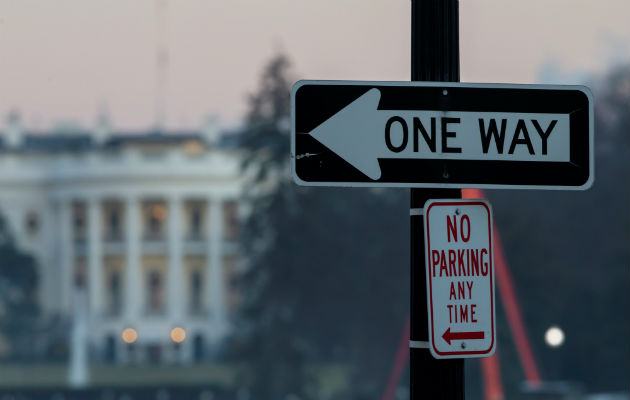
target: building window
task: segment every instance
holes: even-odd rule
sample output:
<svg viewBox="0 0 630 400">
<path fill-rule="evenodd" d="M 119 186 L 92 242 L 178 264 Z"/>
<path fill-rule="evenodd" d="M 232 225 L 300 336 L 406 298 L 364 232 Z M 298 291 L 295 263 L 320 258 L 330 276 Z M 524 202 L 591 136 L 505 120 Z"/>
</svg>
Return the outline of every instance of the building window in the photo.
<svg viewBox="0 0 630 400">
<path fill-rule="evenodd" d="M 147 308 L 149 314 L 161 314 L 163 311 L 163 285 L 161 273 L 158 271 L 152 271 L 148 274 L 147 295 Z"/>
<path fill-rule="evenodd" d="M 237 204 L 235 200 L 231 200 L 223 203 L 223 209 L 224 231 L 224 238 L 229 240 L 233 240 L 237 239 L 238 235 L 238 223 Z"/>
<path fill-rule="evenodd" d="M 80 289 L 86 289 L 86 261 L 84 257 L 80 257 L 75 260 L 74 269 L 74 284 L 75 288 Z"/>
<path fill-rule="evenodd" d="M 39 231 L 39 218 L 37 213 L 33 211 L 31 211 L 26 214 L 25 221 L 25 231 L 26 231 L 28 235 L 32 236 L 36 235 Z"/>
<path fill-rule="evenodd" d="M 204 348 L 205 348 L 203 336 L 202 335 L 198 333 L 194 335 L 193 340 L 193 359 L 195 362 L 199 362 L 203 361 L 204 357 Z"/>
<path fill-rule="evenodd" d="M 237 258 L 234 256 L 225 256 L 223 259 L 223 265 L 224 287 L 227 303 L 228 310 L 235 310 L 241 305 L 241 298 L 235 282 L 238 276 L 237 266 L 238 268 Z"/>
<path fill-rule="evenodd" d="M 120 220 L 119 215 L 117 211 L 112 211 L 109 216 L 108 221 L 108 227 L 110 231 L 110 235 L 113 237 L 117 237 L 120 236 Z"/>
<path fill-rule="evenodd" d="M 78 203 L 73 206 L 73 216 L 74 236 L 75 240 L 85 240 L 86 236 L 86 209 L 84 204 Z"/>
<path fill-rule="evenodd" d="M 147 355 L 148 360 L 147 360 L 150 365 L 155 365 L 160 364 L 162 357 L 162 348 L 160 345 L 156 344 L 151 344 L 147 346 Z"/>
<path fill-rule="evenodd" d="M 143 159 L 147 161 L 154 162 L 158 162 L 164 160 L 166 157 L 166 152 L 162 150 L 156 149 L 152 149 L 154 150 L 145 150 L 141 152 Z"/>
<path fill-rule="evenodd" d="M 122 239 L 121 212 L 121 207 L 116 204 L 108 204 L 105 208 L 105 217 L 106 239 L 113 241 L 118 241 Z"/>
<path fill-rule="evenodd" d="M 108 334 L 105 340 L 104 353 L 104 357 L 105 361 L 109 363 L 113 363 L 116 359 L 116 343 L 115 336 L 111 334 Z"/>
<path fill-rule="evenodd" d="M 108 287 L 109 307 L 109 311 L 111 315 L 119 315 L 121 310 L 121 289 L 120 274 L 117 272 L 112 272 L 109 278 Z"/>
<path fill-rule="evenodd" d="M 190 216 L 190 235 L 191 239 L 200 239 L 202 236 L 203 216 L 201 206 L 196 204 L 191 207 Z"/>
<path fill-rule="evenodd" d="M 204 147 L 203 145 L 200 141 L 196 140 L 192 140 L 184 143 L 184 149 L 187 154 L 191 156 L 198 156 L 204 153 Z"/>
<path fill-rule="evenodd" d="M 192 314 L 200 314 L 202 311 L 202 276 L 200 270 L 194 270 L 190 276 L 190 296 L 189 300 L 190 304 L 190 310 Z"/>
<path fill-rule="evenodd" d="M 165 222 L 167 215 L 167 210 L 165 205 L 161 203 L 154 203 L 152 204 L 148 204 L 145 208 L 145 215 L 144 219 L 145 223 L 145 237 L 149 240 L 162 240 L 164 237 Z"/>
</svg>

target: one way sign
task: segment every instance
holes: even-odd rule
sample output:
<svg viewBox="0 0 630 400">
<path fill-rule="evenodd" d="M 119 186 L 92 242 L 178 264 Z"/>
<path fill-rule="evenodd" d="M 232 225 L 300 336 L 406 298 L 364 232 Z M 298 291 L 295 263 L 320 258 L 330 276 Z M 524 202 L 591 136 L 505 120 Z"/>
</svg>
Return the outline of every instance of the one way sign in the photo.
<svg viewBox="0 0 630 400">
<path fill-rule="evenodd" d="M 587 189 L 593 182 L 593 103 L 589 89 L 580 86 L 518 85 L 410 82 L 299 81 L 293 86 L 291 99 L 292 115 L 292 166 L 294 179 L 298 184 L 319 186 L 464 187 L 562 189 Z"/>
</svg>

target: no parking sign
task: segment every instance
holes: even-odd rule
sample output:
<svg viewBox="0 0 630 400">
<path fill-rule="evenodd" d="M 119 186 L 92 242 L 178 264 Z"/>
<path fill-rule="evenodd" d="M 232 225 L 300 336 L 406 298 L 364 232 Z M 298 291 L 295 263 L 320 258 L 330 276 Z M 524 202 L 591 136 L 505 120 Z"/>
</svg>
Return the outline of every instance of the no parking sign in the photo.
<svg viewBox="0 0 630 400">
<path fill-rule="evenodd" d="M 484 200 L 449 200 L 429 200 L 425 205 L 425 238 L 427 301 L 429 324 L 429 348 L 434 358 L 457 358 L 486 357 L 493 354 L 496 345 L 495 327 L 494 274 L 492 232 L 492 214 L 490 204 Z"/>
</svg>

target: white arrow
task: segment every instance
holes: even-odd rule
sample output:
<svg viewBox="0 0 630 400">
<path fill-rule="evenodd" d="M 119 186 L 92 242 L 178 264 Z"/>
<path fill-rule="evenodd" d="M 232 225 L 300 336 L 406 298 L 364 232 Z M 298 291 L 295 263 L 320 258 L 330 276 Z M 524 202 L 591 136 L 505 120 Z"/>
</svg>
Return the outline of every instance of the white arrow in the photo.
<svg viewBox="0 0 630 400">
<path fill-rule="evenodd" d="M 381 95 L 378 88 L 372 88 L 361 96 L 308 133 L 314 138 L 371 179 L 377 180 L 382 176 L 378 158 L 495 160 L 530 161 L 569 161 L 569 116 L 565 114 L 546 114 L 524 113 L 411 110 L 377 110 Z M 486 132 L 493 118 L 501 131 L 501 120 L 505 119 L 504 139 L 500 146 L 495 137 Z M 387 124 L 391 117 L 398 117 L 397 121 L 390 125 L 389 137 L 390 143 L 396 150 L 386 144 Z M 425 138 L 415 127 L 414 119 L 419 119 L 429 139 Z M 484 149 L 481 138 L 481 119 L 484 123 L 484 133 L 490 138 Z M 531 145 L 525 143 L 526 136 Z M 452 118 L 445 125 L 446 118 Z"/>
<path fill-rule="evenodd" d="M 377 109 L 381 95 L 379 89 L 373 88 L 361 96 L 313 130 L 310 135 L 373 180 L 378 180 L 382 174 L 378 160 L 378 149 L 382 144 L 382 140 L 377 131 L 382 130 L 382 114 L 373 111 Z M 359 139 L 354 132 L 362 132 Z"/>
</svg>

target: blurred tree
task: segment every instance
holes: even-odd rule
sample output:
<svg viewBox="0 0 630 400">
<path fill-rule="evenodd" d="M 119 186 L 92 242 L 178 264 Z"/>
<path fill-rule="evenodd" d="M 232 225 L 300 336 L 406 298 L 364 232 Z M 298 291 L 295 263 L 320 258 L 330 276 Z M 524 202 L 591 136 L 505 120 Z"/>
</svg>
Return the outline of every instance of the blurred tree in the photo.
<svg viewBox="0 0 630 400">
<path fill-rule="evenodd" d="M 290 393 L 304 398 L 307 384 L 307 375 L 304 368 L 304 350 L 291 319 L 292 309 L 289 296 L 276 290 L 275 286 L 289 286 L 291 282 L 283 271 L 287 268 L 286 263 L 276 263 L 269 249 L 273 248 L 282 218 L 277 218 L 286 210 L 290 210 L 292 194 L 285 175 L 287 167 L 283 162 L 289 155 L 288 119 L 289 115 L 289 61 L 284 55 L 278 55 L 269 63 L 263 74 L 259 91 L 250 97 L 246 126 L 242 135 L 242 145 L 246 154 L 242 166 L 248 180 L 245 192 L 245 200 L 249 208 L 249 217 L 241 233 L 241 243 L 247 258 L 246 272 L 242 278 L 244 298 L 243 313 L 243 334 L 246 340 L 242 356 L 246 357 L 252 367 L 250 384 L 256 399 L 271 399 L 284 398 Z"/>
<path fill-rule="evenodd" d="M 630 136 L 629 111 L 630 79 L 627 65 L 613 70 L 592 83 L 595 100 L 595 182 L 591 189 L 583 192 L 541 191 L 488 191 L 511 271 L 513 275 L 526 327 L 544 380 L 567 380 L 581 382 L 589 391 L 622 390 L 627 389 L 630 370 L 628 337 L 630 310 L 629 283 L 630 203 Z M 502 311 L 497 309 L 499 354 L 502 361 L 502 375 L 507 388 L 515 388 L 524 377 L 515 360 L 516 355 Z M 552 325 L 559 325 L 566 333 L 566 343 L 558 348 L 550 348 L 543 342 L 544 332 Z"/>
<path fill-rule="evenodd" d="M 321 361 L 343 363 L 353 372 L 348 395 L 374 398 L 381 392 L 408 312 L 409 295 L 408 190 L 341 189 L 298 187 L 291 181 L 289 171 L 289 63 L 283 55 L 273 58 L 264 71 L 260 90 L 250 98 L 250 107 L 243 142 L 246 159 L 242 167 L 249 180 L 245 198 L 250 210 L 240 239 L 248 263 L 241 281 L 244 296 L 243 317 L 248 357 L 255 359 L 253 390 L 258 399 L 281 399 L 291 393 L 303 398 L 318 398 L 317 387 L 307 367 Z"/>
<path fill-rule="evenodd" d="M 31 357 L 33 346 L 31 334 L 38 316 L 38 307 L 36 295 L 38 279 L 35 261 L 33 257 L 20 251 L 15 244 L 5 219 L 0 216 L 0 332 L 9 348 L 6 357 L 13 359 L 22 359 Z"/>
</svg>

